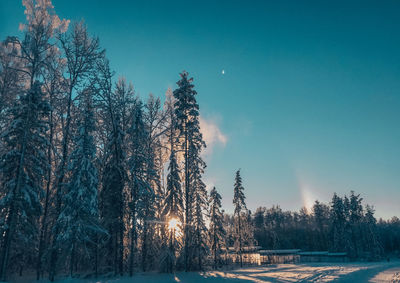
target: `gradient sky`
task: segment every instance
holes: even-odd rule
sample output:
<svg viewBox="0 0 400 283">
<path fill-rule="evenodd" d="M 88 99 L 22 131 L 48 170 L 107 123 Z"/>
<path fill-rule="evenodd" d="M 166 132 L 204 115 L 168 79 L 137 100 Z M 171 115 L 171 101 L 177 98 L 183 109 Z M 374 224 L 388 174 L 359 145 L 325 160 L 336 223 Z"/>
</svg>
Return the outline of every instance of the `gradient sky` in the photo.
<svg viewBox="0 0 400 283">
<path fill-rule="evenodd" d="M 211 147 L 206 154 L 207 168 L 206 183 L 215 185 L 222 195 L 224 208 L 231 213 L 235 169 L 241 168 L 249 208 L 254 211 L 256 207 L 280 204 L 282 208 L 296 210 L 304 205 L 308 206 L 316 199 L 329 201 L 334 191 L 341 194 L 354 190 L 375 206 L 377 217 L 400 216 L 400 1 L 295 1 L 207 1 L 138 1 L 52 0 L 59 17 L 74 20 L 85 19 L 91 33 L 98 35 L 118 76 L 123 76 L 132 81 L 137 92 L 144 96 L 150 93 L 163 97 L 168 86 L 174 88 L 180 71 L 187 70 L 194 78 L 202 115 L 208 130 Z M 18 24 L 24 21 L 23 7 L 20 0 L 0 0 L 0 38 L 18 33 Z"/>
</svg>

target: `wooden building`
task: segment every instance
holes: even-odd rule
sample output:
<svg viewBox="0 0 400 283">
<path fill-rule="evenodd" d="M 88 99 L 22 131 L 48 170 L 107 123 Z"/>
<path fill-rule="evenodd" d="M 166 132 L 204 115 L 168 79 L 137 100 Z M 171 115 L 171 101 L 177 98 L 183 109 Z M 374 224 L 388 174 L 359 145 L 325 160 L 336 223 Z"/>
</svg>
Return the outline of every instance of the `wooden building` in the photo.
<svg viewBox="0 0 400 283">
<path fill-rule="evenodd" d="M 301 257 L 297 254 L 300 252 L 300 249 L 284 249 L 280 250 L 261 250 L 259 251 L 260 257 L 260 264 L 280 264 L 291 263 L 295 263 L 299 262 L 300 258 Z"/>
<path fill-rule="evenodd" d="M 242 263 L 245 265 L 260 265 L 260 257 L 259 250 L 262 248 L 259 246 L 253 246 L 249 247 L 243 247 L 242 250 Z M 229 249 L 228 247 L 228 252 L 226 255 L 226 262 L 229 263 L 236 263 L 236 264 L 240 263 L 240 257 L 236 252 L 234 247 L 230 247 Z"/>
<path fill-rule="evenodd" d="M 250 247 L 244 247 L 242 251 L 242 261 L 243 265 L 256 265 L 279 264 L 289 264 L 313 262 L 345 262 L 349 261 L 347 254 L 343 252 L 332 253 L 327 251 L 308 251 L 303 252 L 299 249 L 291 249 L 269 250 L 263 250 L 258 246 L 254 246 Z M 240 263 L 240 256 L 236 252 L 234 248 L 231 246 L 228 250 L 224 252 L 225 256 L 225 264 L 236 264 Z"/>
</svg>

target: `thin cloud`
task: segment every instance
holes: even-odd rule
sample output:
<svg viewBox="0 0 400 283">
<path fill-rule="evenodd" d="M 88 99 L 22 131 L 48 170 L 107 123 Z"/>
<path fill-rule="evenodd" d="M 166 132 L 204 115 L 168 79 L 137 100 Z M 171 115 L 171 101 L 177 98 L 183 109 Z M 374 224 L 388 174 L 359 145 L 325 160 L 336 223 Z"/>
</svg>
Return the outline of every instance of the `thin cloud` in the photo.
<svg viewBox="0 0 400 283">
<path fill-rule="evenodd" d="M 207 146 L 203 153 L 206 157 L 212 154 L 213 150 L 216 145 L 220 146 L 225 147 L 226 144 L 228 140 L 227 136 L 222 132 L 217 123 L 214 119 L 205 119 L 204 117 L 200 116 L 200 126 L 202 134 Z"/>
</svg>

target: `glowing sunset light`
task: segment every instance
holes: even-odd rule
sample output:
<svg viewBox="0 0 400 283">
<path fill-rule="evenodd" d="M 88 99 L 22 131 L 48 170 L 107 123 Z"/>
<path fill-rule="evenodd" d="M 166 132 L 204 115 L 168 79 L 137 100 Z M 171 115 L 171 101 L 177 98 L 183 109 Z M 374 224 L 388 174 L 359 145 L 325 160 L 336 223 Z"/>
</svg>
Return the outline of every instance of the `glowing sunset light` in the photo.
<svg viewBox="0 0 400 283">
<path fill-rule="evenodd" d="M 181 223 L 178 219 L 174 218 L 171 218 L 168 223 L 168 229 L 171 230 L 176 230 L 180 228 L 178 227 L 182 224 Z"/>
</svg>

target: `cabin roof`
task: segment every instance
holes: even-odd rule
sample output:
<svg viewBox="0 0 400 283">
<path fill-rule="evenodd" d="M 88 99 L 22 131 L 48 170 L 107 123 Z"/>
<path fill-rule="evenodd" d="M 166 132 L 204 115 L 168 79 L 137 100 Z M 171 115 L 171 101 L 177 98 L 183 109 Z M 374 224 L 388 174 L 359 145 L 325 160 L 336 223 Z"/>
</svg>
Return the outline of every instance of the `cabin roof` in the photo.
<svg viewBox="0 0 400 283">
<path fill-rule="evenodd" d="M 347 256 L 347 253 L 345 252 L 337 252 L 319 251 L 306 251 L 302 252 L 297 253 L 301 256 L 329 256 L 333 257 L 338 256 Z"/>
<path fill-rule="evenodd" d="M 299 255 L 304 256 L 313 256 L 324 255 L 328 255 L 328 251 L 307 251 L 303 252 L 299 252 Z"/>
</svg>

